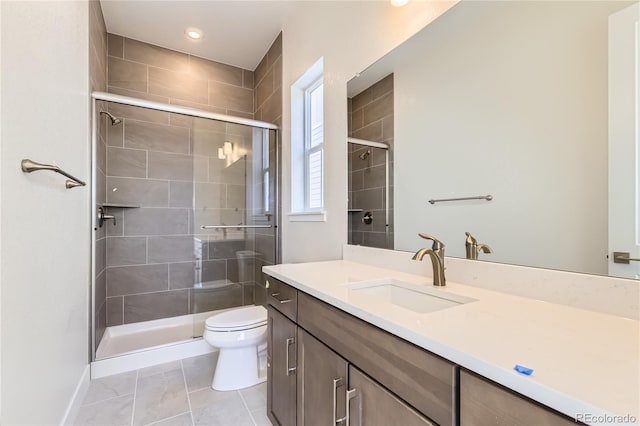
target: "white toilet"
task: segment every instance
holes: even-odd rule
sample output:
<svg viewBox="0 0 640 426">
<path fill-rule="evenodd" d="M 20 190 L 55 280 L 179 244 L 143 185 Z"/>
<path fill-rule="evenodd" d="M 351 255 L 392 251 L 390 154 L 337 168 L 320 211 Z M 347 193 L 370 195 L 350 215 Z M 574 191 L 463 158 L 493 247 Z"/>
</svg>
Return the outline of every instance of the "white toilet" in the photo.
<svg viewBox="0 0 640 426">
<path fill-rule="evenodd" d="M 206 320 L 204 340 L 212 346 L 219 348 L 219 354 L 212 385 L 212 389 L 220 391 L 231 391 L 253 386 L 266 380 L 266 351 L 267 329 L 267 310 L 261 306 L 248 306 L 230 310 L 213 315 Z"/>
</svg>

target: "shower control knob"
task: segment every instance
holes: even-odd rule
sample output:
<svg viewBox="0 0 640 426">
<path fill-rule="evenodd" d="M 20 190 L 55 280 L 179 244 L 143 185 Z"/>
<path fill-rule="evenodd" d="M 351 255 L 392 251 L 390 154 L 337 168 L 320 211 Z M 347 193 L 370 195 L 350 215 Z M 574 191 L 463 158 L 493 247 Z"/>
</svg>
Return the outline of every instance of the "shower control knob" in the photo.
<svg viewBox="0 0 640 426">
<path fill-rule="evenodd" d="M 372 213 L 370 212 L 365 212 L 363 217 L 362 219 L 362 223 L 368 225 L 372 223 L 373 219 Z"/>
<path fill-rule="evenodd" d="M 99 207 L 98 210 L 98 223 L 100 228 L 103 226 L 104 222 L 108 220 L 112 220 L 115 227 L 116 223 L 116 217 L 113 215 L 107 215 L 103 207 Z"/>
</svg>

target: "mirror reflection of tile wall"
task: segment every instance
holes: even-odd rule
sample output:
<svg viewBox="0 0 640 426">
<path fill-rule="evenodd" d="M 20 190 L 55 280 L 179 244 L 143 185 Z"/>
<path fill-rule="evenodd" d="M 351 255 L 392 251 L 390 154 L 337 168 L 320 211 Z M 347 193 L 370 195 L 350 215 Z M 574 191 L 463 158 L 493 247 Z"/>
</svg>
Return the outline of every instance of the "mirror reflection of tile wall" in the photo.
<svg viewBox="0 0 640 426">
<path fill-rule="evenodd" d="M 387 238 L 385 214 L 386 193 L 385 189 L 386 183 L 385 160 L 386 153 L 384 149 L 348 144 L 348 189 L 349 203 L 348 242 L 350 244 L 393 249 L 393 169 L 394 107 L 393 74 L 390 74 L 352 98 L 348 99 L 349 127 L 349 136 L 354 138 L 385 143 L 390 146 L 389 201 L 389 234 Z M 370 224 L 363 223 L 363 217 L 369 211 L 373 219 Z"/>
</svg>

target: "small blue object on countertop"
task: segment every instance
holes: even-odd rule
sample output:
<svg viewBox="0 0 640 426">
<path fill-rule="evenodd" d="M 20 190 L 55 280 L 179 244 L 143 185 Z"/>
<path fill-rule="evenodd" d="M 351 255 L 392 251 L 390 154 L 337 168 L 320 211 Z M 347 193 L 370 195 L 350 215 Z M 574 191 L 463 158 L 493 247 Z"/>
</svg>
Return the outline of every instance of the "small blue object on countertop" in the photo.
<svg viewBox="0 0 640 426">
<path fill-rule="evenodd" d="M 514 370 L 524 375 L 530 376 L 533 372 L 534 370 L 523 366 L 517 365 L 515 365 Z"/>
</svg>

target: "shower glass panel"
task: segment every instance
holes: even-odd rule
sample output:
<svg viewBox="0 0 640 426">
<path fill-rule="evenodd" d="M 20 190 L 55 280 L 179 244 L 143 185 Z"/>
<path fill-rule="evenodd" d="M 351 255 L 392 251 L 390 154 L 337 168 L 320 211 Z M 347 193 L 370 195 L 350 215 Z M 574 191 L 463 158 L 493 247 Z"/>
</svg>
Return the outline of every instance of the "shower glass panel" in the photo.
<svg viewBox="0 0 640 426">
<path fill-rule="evenodd" d="M 102 252 L 96 239 L 96 265 L 104 252 L 104 283 L 96 279 L 94 302 L 96 360 L 156 346 L 188 341 L 203 335 L 205 319 L 213 312 L 256 303 L 257 283 L 261 283 L 261 266 L 275 263 L 277 246 L 276 229 L 276 131 L 110 102 L 98 102 L 121 123 L 116 123 L 104 113 L 99 122 L 96 152 L 96 210 L 100 205 L 107 216 L 113 216 L 116 220 L 106 220 L 95 236 L 105 235 Z"/>
</svg>

